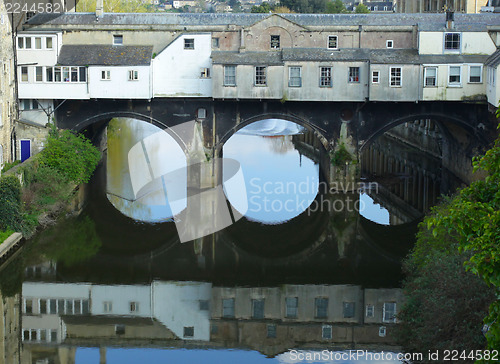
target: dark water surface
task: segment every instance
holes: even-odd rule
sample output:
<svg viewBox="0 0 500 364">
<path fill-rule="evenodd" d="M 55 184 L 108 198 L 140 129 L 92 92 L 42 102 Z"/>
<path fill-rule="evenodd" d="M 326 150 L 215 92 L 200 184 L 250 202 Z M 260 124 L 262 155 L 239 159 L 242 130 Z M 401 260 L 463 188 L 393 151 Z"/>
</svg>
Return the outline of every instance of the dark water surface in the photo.
<svg viewBox="0 0 500 364">
<path fill-rule="evenodd" d="M 441 166 L 440 161 L 387 136 L 382 137 L 364 152 L 361 165 L 363 189 L 355 192 L 330 194 L 321 187 L 325 180 L 320 163 L 320 143 L 311 141 L 307 130 L 295 124 L 277 120 L 267 120 L 243 129 L 225 143 L 223 155 L 239 162 L 243 183 L 223 185 L 228 201 L 243 217 L 227 228 L 186 243 L 180 243 L 173 217 L 185 207 L 169 205 L 165 179 L 150 191 L 150 200 L 134 201 L 133 183 L 127 173 L 131 173 L 129 148 L 156 131 L 143 129 L 136 123 L 116 122 L 108 133 L 107 162 L 100 166 L 89 186 L 89 201 L 80 216 L 64 220 L 29 240 L 22 254 L 0 274 L 12 274 L 22 286 L 21 293 L 10 297 L 4 292 L 6 312 L 13 316 L 11 327 L 2 333 L 14 356 L 21 356 L 27 363 L 262 363 L 331 362 L 394 363 L 398 351 L 393 335 L 395 316 L 403 303 L 401 261 L 413 244 L 417 225 L 424 213 L 437 202 L 439 195 L 455 188 L 457 183 Z M 174 144 L 159 150 L 158 165 L 171 162 L 182 168 L 186 161 Z M 361 350 L 354 361 L 341 356 L 349 350 Z M 162 195 L 165 203 L 150 210 L 148 204 Z M 20 309 L 7 311 L 19 303 Z M 372 357 L 383 352 L 391 355 Z"/>
</svg>

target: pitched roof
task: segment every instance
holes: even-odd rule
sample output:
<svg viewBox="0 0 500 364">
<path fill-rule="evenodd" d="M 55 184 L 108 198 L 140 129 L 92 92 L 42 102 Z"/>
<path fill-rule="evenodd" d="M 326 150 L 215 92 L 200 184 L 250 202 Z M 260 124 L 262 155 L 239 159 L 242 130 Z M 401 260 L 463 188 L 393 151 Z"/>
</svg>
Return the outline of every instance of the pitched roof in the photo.
<svg viewBox="0 0 500 364">
<path fill-rule="evenodd" d="M 497 49 L 496 52 L 489 56 L 485 62 L 485 65 L 488 66 L 493 67 L 497 67 L 500 63 L 500 49 Z"/>
<path fill-rule="evenodd" d="M 241 52 L 243 53 L 224 51 L 213 51 L 212 54 L 212 64 L 226 64 L 249 65 L 282 65 L 283 63 L 281 55 L 281 52 L 277 51 L 261 52 Z"/>
<path fill-rule="evenodd" d="M 83 66 L 92 65 L 119 66 L 130 66 L 149 65 L 151 61 L 153 46 L 135 46 L 91 45 L 62 45 L 58 61 L 59 65 Z"/>
</svg>

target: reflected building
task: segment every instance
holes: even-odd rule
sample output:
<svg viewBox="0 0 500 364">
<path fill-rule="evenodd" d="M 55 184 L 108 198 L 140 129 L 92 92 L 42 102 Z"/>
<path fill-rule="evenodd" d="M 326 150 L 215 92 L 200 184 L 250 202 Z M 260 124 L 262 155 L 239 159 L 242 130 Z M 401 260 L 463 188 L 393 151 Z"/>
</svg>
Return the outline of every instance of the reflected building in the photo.
<svg viewBox="0 0 500 364">
<path fill-rule="evenodd" d="M 290 349 L 319 346 L 328 347 L 363 348 L 369 345 L 393 345 L 392 329 L 396 321 L 396 314 L 403 301 L 401 289 L 370 289 L 355 285 L 285 285 L 278 287 L 221 287 L 205 282 L 154 281 L 150 284 L 122 285 L 106 285 L 90 283 L 27 282 L 23 283 L 22 321 L 23 363 L 73 363 L 77 347 L 101 347 L 101 362 L 105 362 L 106 347 L 190 347 L 194 345 L 199 348 L 238 348 L 256 350 L 267 356 L 273 357 Z"/>
<path fill-rule="evenodd" d="M 20 332 L 20 315 L 21 311 L 19 306 L 20 296 L 19 294 L 9 297 L 2 296 L 2 292 L 0 292 L 0 364 L 11 364 L 20 363 L 20 344 L 19 340 Z"/>
</svg>

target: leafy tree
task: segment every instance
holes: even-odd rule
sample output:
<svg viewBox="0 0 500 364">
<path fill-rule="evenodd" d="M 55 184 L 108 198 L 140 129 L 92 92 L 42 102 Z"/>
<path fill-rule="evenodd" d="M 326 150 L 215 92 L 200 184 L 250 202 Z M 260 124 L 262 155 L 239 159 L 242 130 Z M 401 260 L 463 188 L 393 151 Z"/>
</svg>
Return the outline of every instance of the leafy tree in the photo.
<svg viewBox="0 0 500 364">
<path fill-rule="evenodd" d="M 98 149 L 94 147 L 88 139 L 81 135 L 75 134 L 68 130 L 58 130 L 53 127 L 47 141 L 47 146 L 41 153 L 40 164 L 53 168 L 61 173 L 67 180 L 78 184 L 88 182 L 96 166 L 100 159 L 100 153 Z"/>
<path fill-rule="evenodd" d="M 104 12 L 127 13 L 133 13 L 154 12 L 155 10 L 150 6 L 144 2 L 140 0 L 104 0 Z M 81 12 L 95 12 L 96 6 L 96 0 L 79 0 L 76 7 L 76 11 Z"/>
<path fill-rule="evenodd" d="M 327 0 L 280 0 L 280 6 L 286 7 L 291 10 L 298 13 L 325 13 L 326 9 Z"/>
<path fill-rule="evenodd" d="M 281 14 L 290 13 L 294 13 L 294 11 L 284 6 L 278 6 L 274 8 L 272 12 L 275 13 Z"/>
<path fill-rule="evenodd" d="M 267 2 L 263 2 L 261 5 L 257 6 L 252 6 L 251 11 L 251 13 L 269 13 L 275 8 L 272 6 Z"/>
<path fill-rule="evenodd" d="M 370 13 L 370 10 L 363 4 L 359 4 L 356 6 L 355 13 L 359 14 L 364 13 Z"/>
<path fill-rule="evenodd" d="M 342 0 L 337 0 L 333 1 L 329 1 L 326 5 L 326 13 L 334 14 L 337 13 L 345 13 L 348 11 L 347 10 Z"/>
</svg>

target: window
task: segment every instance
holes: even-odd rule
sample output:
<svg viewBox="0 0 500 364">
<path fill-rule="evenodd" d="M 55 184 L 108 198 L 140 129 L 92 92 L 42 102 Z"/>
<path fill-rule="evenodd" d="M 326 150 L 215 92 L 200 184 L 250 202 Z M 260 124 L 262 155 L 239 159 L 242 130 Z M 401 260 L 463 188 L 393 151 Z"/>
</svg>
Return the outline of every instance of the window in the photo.
<svg viewBox="0 0 500 364">
<path fill-rule="evenodd" d="M 17 44 L 19 49 L 23 49 L 24 47 L 24 37 L 18 37 L 18 39 Z"/>
<path fill-rule="evenodd" d="M 52 49 L 53 47 L 53 38 L 51 37 L 47 37 L 46 39 L 46 43 L 45 45 L 46 49 Z"/>
<path fill-rule="evenodd" d="M 277 336 L 277 330 L 276 325 L 272 324 L 268 324 L 267 327 L 267 338 L 276 338 Z"/>
<path fill-rule="evenodd" d="M 327 318 L 328 310 L 328 298 L 315 298 L 315 318 Z"/>
<path fill-rule="evenodd" d="M 393 40 L 387 40 L 386 43 L 386 48 L 393 48 Z"/>
<path fill-rule="evenodd" d="M 56 342 L 57 340 L 57 330 L 53 329 L 51 329 L 50 332 L 50 341 L 52 342 Z"/>
<path fill-rule="evenodd" d="M 295 66 L 291 66 L 293 67 L 289 67 L 289 87 L 301 87 L 301 67 Z"/>
<path fill-rule="evenodd" d="M 449 78 L 448 82 L 449 86 L 460 86 L 461 84 L 461 66 L 450 66 L 449 69 Z"/>
<path fill-rule="evenodd" d="M 332 87 L 332 67 L 320 67 L 320 87 Z"/>
<path fill-rule="evenodd" d="M 390 70 L 390 86 L 393 87 L 401 87 L 402 85 L 402 71 L 401 67 L 391 67 Z"/>
<path fill-rule="evenodd" d="M 396 302 L 385 302 L 383 308 L 383 322 L 394 323 L 396 322 Z"/>
<path fill-rule="evenodd" d="M 471 65 L 470 67 L 469 65 L 469 83 L 482 83 L 482 66 L 479 65 L 475 66 Z"/>
<path fill-rule="evenodd" d="M 323 325 L 322 328 L 322 338 L 325 339 L 332 339 L 332 326 L 330 325 Z"/>
<path fill-rule="evenodd" d="M 112 312 L 112 302 L 110 301 L 107 301 L 103 302 L 103 310 L 105 313 L 109 313 Z"/>
<path fill-rule="evenodd" d="M 31 37 L 26 37 L 25 40 L 25 47 L 26 49 L 30 49 L 32 48 L 31 43 Z"/>
<path fill-rule="evenodd" d="M 186 339 L 188 337 L 190 338 L 194 337 L 194 327 L 184 327 L 183 330 L 183 335 Z"/>
<path fill-rule="evenodd" d="M 271 49 L 280 49 L 280 36 L 278 35 L 271 35 L 270 45 Z"/>
<path fill-rule="evenodd" d="M 235 316 L 235 302 L 234 298 L 229 298 L 231 299 L 223 299 L 223 317 L 226 318 L 234 318 Z"/>
<path fill-rule="evenodd" d="M 47 300 L 41 299 L 39 304 L 40 306 L 40 314 L 46 314 L 47 312 Z"/>
<path fill-rule="evenodd" d="M 60 82 L 62 81 L 61 74 L 61 67 L 54 67 L 54 81 L 56 82 Z"/>
<path fill-rule="evenodd" d="M 21 69 L 21 82 L 28 82 L 28 67 L 26 66 L 22 66 Z"/>
<path fill-rule="evenodd" d="M 460 50 L 460 33 L 445 33 L 444 45 L 444 49 L 449 51 L 452 50 Z"/>
<path fill-rule="evenodd" d="M 207 300 L 200 300 L 199 303 L 199 307 L 200 311 L 208 311 L 209 309 L 209 301 Z"/>
<path fill-rule="evenodd" d="M 355 303 L 353 302 L 343 302 L 343 317 L 346 318 L 353 318 L 355 313 Z"/>
<path fill-rule="evenodd" d="M 366 311 L 365 313 L 366 317 L 373 318 L 374 316 L 374 305 L 368 304 L 366 306 Z"/>
<path fill-rule="evenodd" d="M 185 38 L 184 41 L 184 49 L 193 50 L 194 50 L 194 38 Z"/>
<path fill-rule="evenodd" d="M 129 303 L 130 313 L 135 313 L 139 312 L 139 303 L 137 302 L 132 301 Z"/>
<path fill-rule="evenodd" d="M 71 77 L 70 81 L 73 82 L 78 82 L 78 67 L 71 67 Z"/>
<path fill-rule="evenodd" d="M 70 67 L 62 67 L 63 81 L 66 82 L 70 82 Z"/>
<path fill-rule="evenodd" d="M 199 121 L 200 120 L 206 119 L 207 114 L 207 110 L 204 108 L 199 108 L 198 110 L 197 108 L 196 117 Z"/>
<path fill-rule="evenodd" d="M 125 333 L 125 325 L 121 324 L 117 324 L 116 326 L 115 324 L 115 334 L 118 335 L 124 335 Z"/>
<path fill-rule="evenodd" d="M 52 82 L 54 81 L 53 76 L 53 68 L 51 67 L 46 67 L 46 82 Z"/>
<path fill-rule="evenodd" d="M 424 72 L 425 84 L 424 82 L 425 87 L 433 87 L 437 86 L 437 67 L 426 67 L 424 68 Z"/>
<path fill-rule="evenodd" d="M 49 313 L 52 314 L 56 314 L 57 312 L 57 303 L 55 299 L 51 299 L 49 303 Z"/>
<path fill-rule="evenodd" d="M 374 84 L 378 84 L 379 82 L 380 75 L 379 71 L 372 71 L 372 83 Z"/>
<path fill-rule="evenodd" d="M 496 76 L 496 69 L 495 69 L 491 67 L 487 67 L 487 81 L 491 86 L 495 86 Z"/>
<path fill-rule="evenodd" d="M 113 35 L 113 45 L 123 45 L 123 35 Z"/>
<path fill-rule="evenodd" d="M 86 82 L 86 67 L 79 67 L 79 82 Z"/>
<path fill-rule="evenodd" d="M 101 73 L 101 80 L 108 80 L 112 79 L 110 77 L 110 70 L 102 70 Z"/>
<path fill-rule="evenodd" d="M 297 318 L 298 310 L 298 297 L 287 297 L 286 300 L 286 312 L 285 314 L 287 318 Z"/>
<path fill-rule="evenodd" d="M 25 299 L 25 308 L 24 312 L 27 314 L 33 314 L 33 300 L 31 299 Z"/>
<path fill-rule="evenodd" d="M 328 35 L 328 41 L 327 48 L 330 49 L 338 49 L 338 36 L 334 35 L 330 35 L 329 37 Z"/>
<path fill-rule="evenodd" d="M 359 79 L 360 68 L 358 67 L 349 67 L 349 73 L 348 82 L 351 83 L 358 83 L 360 82 Z"/>
<path fill-rule="evenodd" d="M 219 48 L 219 38 L 215 37 L 217 38 L 212 38 L 212 47 L 215 48 Z"/>
<path fill-rule="evenodd" d="M 138 79 L 138 71 L 136 70 L 129 70 L 128 73 L 128 80 L 131 81 L 137 81 Z"/>
<path fill-rule="evenodd" d="M 232 66 L 231 65 L 227 66 L 224 66 L 224 86 L 236 86 L 236 66 Z"/>
<path fill-rule="evenodd" d="M 252 318 L 255 319 L 263 319 L 264 317 L 264 307 L 265 303 L 264 299 L 252 299 Z"/>
<path fill-rule="evenodd" d="M 266 67 L 264 66 L 256 66 L 255 69 L 255 85 L 258 86 L 266 86 L 267 83 L 266 78 Z"/>
<path fill-rule="evenodd" d="M 381 326 L 380 328 L 379 326 L 379 337 L 385 337 L 386 335 L 386 328 L 385 326 Z"/>
<path fill-rule="evenodd" d="M 43 80 L 43 67 L 37 66 L 35 68 L 35 81 L 38 82 L 42 82 Z"/>
<path fill-rule="evenodd" d="M 41 49 L 42 47 L 42 38 L 40 37 L 35 37 L 35 49 Z"/>
<path fill-rule="evenodd" d="M 200 77 L 203 78 L 210 78 L 210 68 L 201 68 Z"/>
</svg>

